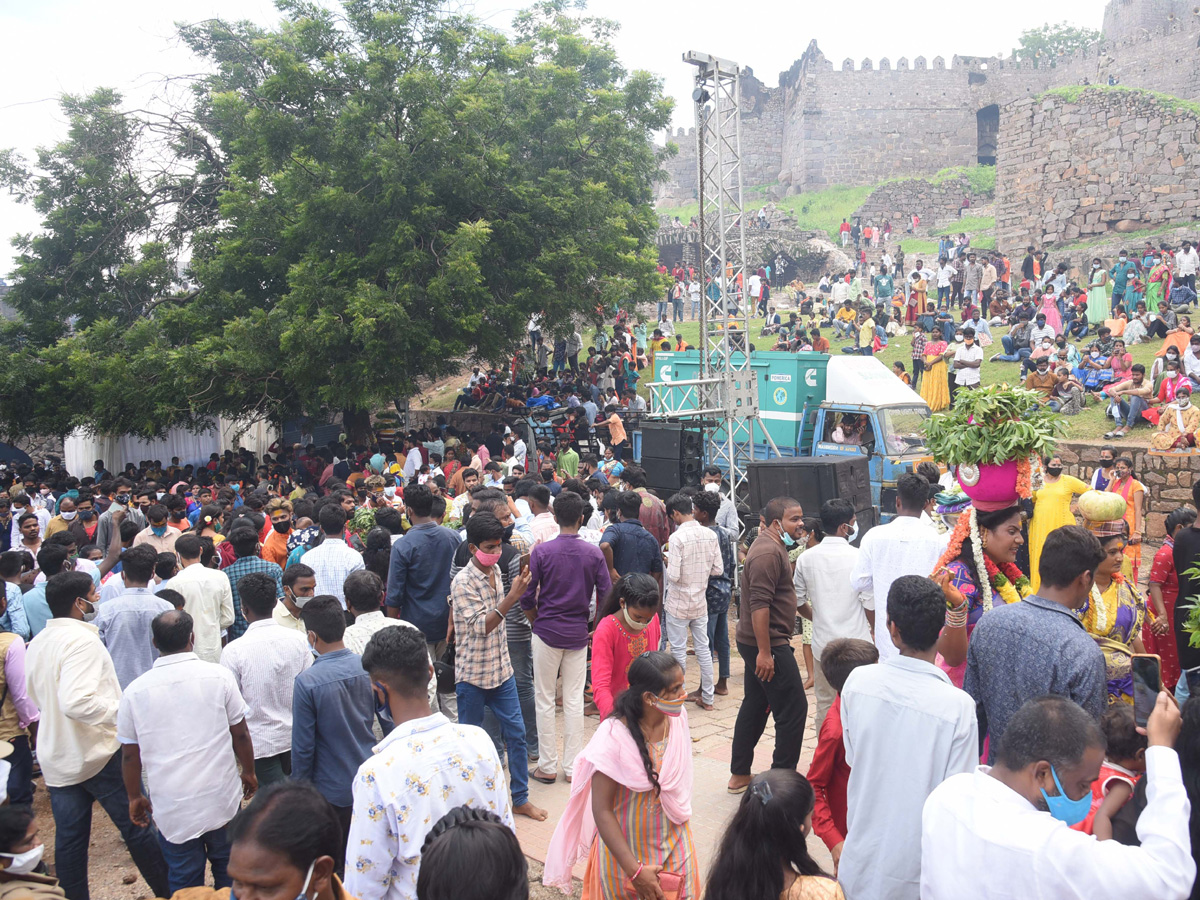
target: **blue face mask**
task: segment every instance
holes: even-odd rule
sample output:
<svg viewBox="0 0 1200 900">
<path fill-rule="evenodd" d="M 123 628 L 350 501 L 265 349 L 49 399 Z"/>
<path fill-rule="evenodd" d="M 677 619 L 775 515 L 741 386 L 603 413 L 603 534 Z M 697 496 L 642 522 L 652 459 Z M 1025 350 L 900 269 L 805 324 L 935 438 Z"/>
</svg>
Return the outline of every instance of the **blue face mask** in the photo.
<svg viewBox="0 0 1200 900">
<path fill-rule="evenodd" d="M 1092 793 L 1086 792 L 1079 800 L 1071 800 L 1063 788 L 1052 765 L 1052 774 L 1058 793 L 1057 797 L 1048 795 L 1045 790 L 1041 788 L 1041 793 L 1047 805 L 1049 813 L 1055 818 L 1071 826 L 1083 821 L 1091 811 Z"/>
<path fill-rule="evenodd" d="M 312 875 L 315 868 L 315 859 L 310 865 L 304 881 L 301 893 L 297 895 L 296 900 L 308 900 L 307 893 L 309 888 Z M 229 900 L 237 900 L 232 887 L 230 887 Z"/>
<path fill-rule="evenodd" d="M 151 526 L 151 529 L 154 536 L 161 537 L 165 536 L 167 530 L 167 526 Z"/>
<path fill-rule="evenodd" d="M 787 532 L 781 528 L 780 535 L 783 545 L 787 548 L 793 548 L 796 544 L 796 540 Z"/>
</svg>

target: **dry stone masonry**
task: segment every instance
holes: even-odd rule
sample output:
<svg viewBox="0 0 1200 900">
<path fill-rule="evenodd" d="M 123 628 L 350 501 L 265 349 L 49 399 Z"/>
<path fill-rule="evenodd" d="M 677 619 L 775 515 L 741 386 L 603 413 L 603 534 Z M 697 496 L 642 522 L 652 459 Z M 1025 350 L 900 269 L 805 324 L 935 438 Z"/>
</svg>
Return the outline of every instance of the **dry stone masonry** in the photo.
<svg viewBox="0 0 1200 900">
<path fill-rule="evenodd" d="M 1005 107 L 1002 117 L 997 180 L 997 226 L 999 246 L 1009 250 L 1030 244 L 1069 243 L 1105 235 L 1192 221 L 1200 218 L 1200 184 L 1196 148 L 1200 106 L 1123 88 L 1095 87 L 1017 101 Z"/>
</svg>

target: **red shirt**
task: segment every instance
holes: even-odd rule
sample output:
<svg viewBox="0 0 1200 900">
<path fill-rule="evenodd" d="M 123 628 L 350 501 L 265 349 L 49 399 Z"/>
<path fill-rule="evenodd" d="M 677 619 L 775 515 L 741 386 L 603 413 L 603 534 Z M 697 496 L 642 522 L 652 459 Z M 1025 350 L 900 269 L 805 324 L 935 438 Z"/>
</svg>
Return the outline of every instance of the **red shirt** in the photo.
<svg viewBox="0 0 1200 900">
<path fill-rule="evenodd" d="M 840 696 L 834 700 L 819 732 L 818 742 L 811 761 L 807 776 L 814 790 L 815 802 L 812 818 L 814 831 L 830 849 L 845 840 L 847 828 L 847 788 L 850 769 L 846 762 L 840 713 Z"/>
<path fill-rule="evenodd" d="M 618 610 L 616 614 L 604 617 L 596 627 L 592 643 L 592 674 L 593 698 L 601 717 L 605 717 L 611 712 L 615 698 L 628 688 L 628 670 L 633 660 L 648 650 L 658 647 L 661 636 L 659 618 L 656 614 L 641 632 L 635 632 L 624 624 L 622 611 Z"/>
</svg>

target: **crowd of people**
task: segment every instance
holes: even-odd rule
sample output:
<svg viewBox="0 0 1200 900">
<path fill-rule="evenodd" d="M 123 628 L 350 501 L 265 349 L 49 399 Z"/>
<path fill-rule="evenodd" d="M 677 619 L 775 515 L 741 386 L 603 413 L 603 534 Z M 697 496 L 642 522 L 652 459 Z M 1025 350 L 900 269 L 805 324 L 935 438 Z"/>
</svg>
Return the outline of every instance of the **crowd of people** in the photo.
<svg viewBox="0 0 1200 900">
<path fill-rule="evenodd" d="M 73 900 L 88 898 L 91 807 L 99 800 L 154 895 L 231 887 L 242 897 L 265 885 L 314 900 L 527 896 L 528 877 L 513 818 L 545 819 L 529 783 L 570 782 L 570 798 L 547 852 L 544 883 L 567 889 L 581 860 L 588 897 L 904 898 L 1028 894 L 1061 897 L 1191 897 L 1196 872 L 1189 829 L 1200 762 L 1200 698 L 1188 699 L 1186 671 L 1200 665 L 1175 599 L 1196 593 L 1200 534 L 1192 508 L 1172 512 L 1143 596 L 1139 573 L 1143 489 L 1128 460 L 1107 446 L 1088 482 L 1068 476 L 1057 456 L 1045 460 L 1031 508 L 1016 497 L 964 506 L 952 480 L 931 463 L 897 481 L 896 518 L 860 537 L 855 508 L 839 499 L 808 511 L 786 496 L 766 503 L 748 544 L 718 468 L 665 501 L 648 491 L 641 467 L 548 443 L 532 447 L 502 425 L 479 440 L 444 426 L 404 434 L 396 445 L 281 448 L 262 460 L 233 451 L 197 467 L 148 461 L 113 476 L 99 460 L 85 479 L 45 465 L 0 474 L 3 688 L 0 702 L 7 805 L 0 808 L 0 878 Z M 692 832 L 691 714 L 703 716 L 729 695 L 731 649 L 744 661 L 744 689 L 731 739 L 729 792 L 743 797 L 711 864 L 702 867 Z M 1164 686 L 1186 702 L 1163 695 L 1144 729 L 1134 726 L 1132 656 L 1149 651 L 1161 657 Z M 810 623 L 816 742 L 806 775 L 799 772 L 809 705 L 795 640 L 800 620 Z M 46 873 L 31 807 L 39 767 L 55 825 L 55 876 Z M 754 774 L 755 748 L 774 719 L 771 769 Z M 834 865 L 824 872 L 805 846 L 812 832 L 827 846 Z M 470 463 L 446 476 L 451 450 Z M 698 688 L 685 689 L 688 666 L 698 669 Z M 601 719 L 585 742 L 585 717 Z"/>
</svg>

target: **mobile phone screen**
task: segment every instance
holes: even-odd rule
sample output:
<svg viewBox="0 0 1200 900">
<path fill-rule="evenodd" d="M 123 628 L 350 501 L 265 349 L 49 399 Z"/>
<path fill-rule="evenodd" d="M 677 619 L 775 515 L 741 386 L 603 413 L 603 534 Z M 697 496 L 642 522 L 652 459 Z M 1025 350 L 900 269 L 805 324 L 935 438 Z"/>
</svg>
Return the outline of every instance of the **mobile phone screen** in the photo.
<svg viewBox="0 0 1200 900">
<path fill-rule="evenodd" d="M 1187 670 L 1185 673 L 1189 696 L 1200 696 L 1200 667 Z"/>
<path fill-rule="evenodd" d="M 1155 705 L 1157 696 L 1161 689 L 1161 664 L 1158 655 L 1133 655 L 1132 660 L 1132 672 L 1135 720 L 1138 726 L 1145 727 Z"/>
</svg>

